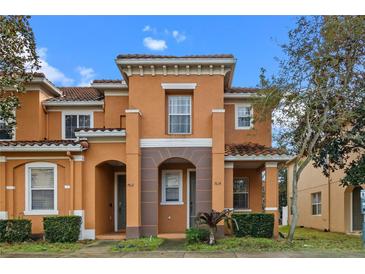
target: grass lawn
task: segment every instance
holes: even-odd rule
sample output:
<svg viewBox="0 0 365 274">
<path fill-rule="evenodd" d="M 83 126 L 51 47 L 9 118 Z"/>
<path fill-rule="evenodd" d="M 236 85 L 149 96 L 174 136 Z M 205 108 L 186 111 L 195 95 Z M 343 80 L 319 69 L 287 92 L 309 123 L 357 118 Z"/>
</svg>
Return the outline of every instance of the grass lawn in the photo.
<svg viewBox="0 0 365 274">
<path fill-rule="evenodd" d="M 55 253 L 66 252 L 71 252 L 80 249 L 85 246 L 86 242 L 66 243 L 51 243 L 44 241 L 28 241 L 30 242 L 18 243 L 9 244 L 7 243 L 0 243 L 0 254 L 19 253 L 28 253 L 49 252 Z"/>
<path fill-rule="evenodd" d="M 143 238 L 137 239 L 123 240 L 112 246 L 111 250 L 114 252 L 124 252 L 145 251 L 152 251 L 158 249 L 164 241 L 163 239 L 155 237 L 152 237 L 148 238 Z"/>
<path fill-rule="evenodd" d="M 297 228 L 296 231 L 294 241 L 290 244 L 284 239 L 275 240 L 271 239 L 246 237 L 240 238 L 232 237 L 228 237 L 218 240 L 216 245 L 212 246 L 203 243 L 186 245 L 186 249 L 190 251 L 234 251 L 252 253 L 263 252 L 286 251 L 320 250 L 333 251 L 345 251 L 358 252 L 360 251 L 365 253 L 365 251 L 362 247 L 362 242 L 360 236 L 352 236 L 340 233 L 326 232 L 305 228 Z M 287 235 L 289 227 L 283 227 L 279 229 L 283 234 Z"/>
</svg>

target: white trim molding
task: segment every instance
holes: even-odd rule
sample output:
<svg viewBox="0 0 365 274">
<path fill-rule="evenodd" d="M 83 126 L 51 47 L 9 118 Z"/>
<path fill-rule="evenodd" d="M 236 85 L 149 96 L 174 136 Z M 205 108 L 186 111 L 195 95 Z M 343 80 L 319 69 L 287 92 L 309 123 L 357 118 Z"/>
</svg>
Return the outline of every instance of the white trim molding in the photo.
<svg viewBox="0 0 365 274">
<path fill-rule="evenodd" d="M 4 163 L 7 162 L 7 157 L 5 156 L 0 156 L 0 163 Z"/>
<path fill-rule="evenodd" d="M 279 209 L 276 207 L 265 207 L 265 211 L 276 211 Z"/>
<path fill-rule="evenodd" d="M 8 218 L 8 212 L 6 211 L 0 211 L 0 220 L 7 220 Z"/>
<path fill-rule="evenodd" d="M 223 109 L 212 109 L 212 113 L 224 113 L 225 111 L 224 107 Z"/>
<path fill-rule="evenodd" d="M 161 87 L 166 90 L 192 90 L 196 89 L 197 84 L 195 83 L 161 83 Z"/>
<path fill-rule="evenodd" d="M 225 99 L 232 99 L 255 98 L 263 97 L 263 95 L 260 95 L 256 93 L 251 93 L 251 92 L 249 93 L 225 93 L 224 96 Z"/>
<path fill-rule="evenodd" d="M 126 108 L 125 113 L 137 113 L 141 115 L 142 117 L 142 114 L 140 110 L 138 109 L 127 109 Z"/>
<path fill-rule="evenodd" d="M 6 186 L 6 190 L 14 190 L 17 188 L 14 186 Z"/>
<path fill-rule="evenodd" d="M 34 163 L 29 163 L 25 165 L 25 208 L 24 215 L 57 215 L 58 213 L 57 207 L 58 203 L 58 179 L 57 164 L 53 163 L 45 162 L 32 162 Z M 31 194 L 32 196 L 31 181 L 31 168 L 53 168 L 53 209 L 39 210 L 33 210 L 31 204 L 32 199 Z"/>
<path fill-rule="evenodd" d="M 110 96 L 126 97 L 129 96 L 128 90 L 119 91 L 119 90 L 112 91 L 108 90 L 109 91 L 105 91 L 104 94 L 105 97 Z"/>
<path fill-rule="evenodd" d="M 252 209 L 236 209 L 232 208 L 234 212 L 240 213 L 251 212 L 252 212 Z"/>
<path fill-rule="evenodd" d="M 23 157 L 7 157 L 8 160 L 69 160 L 69 157 L 65 156 L 27 156 Z"/>
<path fill-rule="evenodd" d="M 225 162 L 224 164 L 224 168 L 229 169 L 233 169 L 234 167 L 234 163 L 232 162 Z"/>
<path fill-rule="evenodd" d="M 47 101 L 43 102 L 43 104 L 45 107 L 58 106 L 63 106 L 61 107 L 70 106 L 74 107 L 81 106 L 102 106 L 104 105 L 104 101 L 103 100 L 99 100 L 97 101 Z"/>
<path fill-rule="evenodd" d="M 141 148 L 162 147 L 212 147 L 212 138 L 158 138 L 153 138 L 149 139 L 148 138 L 144 139 L 140 139 L 140 146 Z"/>
<path fill-rule="evenodd" d="M 258 156 L 252 155 L 232 156 L 225 156 L 225 161 L 279 161 L 287 161 L 291 159 L 292 157 L 288 155 L 281 155 L 277 154 L 275 155 L 262 155 Z"/>
<path fill-rule="evenodd" d="M 82 155 L 74 155 L 73 158 L 73 160 L 77 162 L 81 162 L 85 160 L 85 157 Z"/>
<path fill-rule="evenodd" d="M 276 162 L 266 162 L 265 165 L 266 168 L 276 168 L 278 165 L 278 163 Z"/>
<path fill-rule="evenodd" d="M 81 129 L 75 132 L 75 136 L 78 138 L 86 138 L 105 137 L 125 137 L 126 135 L 126 131 L 123 129 L 109 129 L 91 130 L 93 129 L 87 130 Z"/>
<path fill-rule="evenodd" d="M 79 152 L 84 150 L 85 148 L 82 147 L 81 144 L 74 145 L 70 144 L 66 145 L 61 145 L 53 144 L 55 145 L 39 144 L 35 144 L 33 145 L 20 145 L 4 146 L 0 146 L 0 152 L 50 152 L 77 151 Z M 18 157 L 12 157 L 13 160 L 17 158 Z"/>
</svg>

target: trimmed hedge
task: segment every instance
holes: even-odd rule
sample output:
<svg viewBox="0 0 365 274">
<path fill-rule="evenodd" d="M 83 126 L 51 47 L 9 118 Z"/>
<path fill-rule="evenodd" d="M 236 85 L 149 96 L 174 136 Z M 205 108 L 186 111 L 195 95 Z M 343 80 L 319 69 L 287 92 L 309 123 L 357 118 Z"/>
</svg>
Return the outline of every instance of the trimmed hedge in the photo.
<svg viewBox="0 0 365 274">
<path fill-rule="evenodd" d="M 258 213 L 235 213 L 231 215 L 236 221 L 239 229 L 237 230 L 236 226 L 233 224 L 234 231 L 234 235 L 238 237 L 243 237 L 247 236 L 265 238 L 273 238 L 274 220 L 274 214 Z"/>
<path fill-rule="evenodd" d="M 80 232 L 81 223 L 82 221 L 80 216 L 51 216 L 49 217 L 44 217 L 43 222 L 45 235 L 45 239 L 50 242 L 59 242 L 63 243 L 68 242 L 74 242 L 78 241 Z"/>
<path fill-rule="evenodd" d="M 17 242 L 22 242 L 26 241 L 30 239 L 31 231 L 31 222 L 30 220 L 22 219 L 10 219 L 8 220 L 0 220 L 0 242 L 6 242 L 10 243 Z"/>
<path fill-rule="evenodd" d="M 189 244 L 199 243 L 203 242 L 207 242 L 209 239 L 210 232 L 206 229 L 200 228 L 188 228 L 190 229 L 186 229 L 186 239 Z"/>
</svg>

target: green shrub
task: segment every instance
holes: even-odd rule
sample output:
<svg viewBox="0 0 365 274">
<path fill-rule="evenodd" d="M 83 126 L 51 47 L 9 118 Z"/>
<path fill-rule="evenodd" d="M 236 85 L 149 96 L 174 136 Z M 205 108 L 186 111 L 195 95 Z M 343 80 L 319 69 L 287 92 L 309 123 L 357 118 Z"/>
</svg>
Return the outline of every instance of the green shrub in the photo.
<svg viewBox="0 0 365 274">
<path fill-rule="evenodd" d="M 239 229 L 236 228 L 236 226 L 233 226 L 235 236 L 239 237 L 243 237 L 247 236 L 265 238 L 273 238 L 274 220 L 274 214 L 257 213 L 253 213 L 245 214 L 234 213 L 232 216 L 236 221 Z"/>
<path fill-rule="evenodd" d="M 186 239 L 189 244 L 199 243 L 203 242 L 207 242 L 209 239 L 209 232 L 207 229 L 199 228 L 190 228 L 186 230 Z"/>
<path fill-rule="evenodd" d="M 60 243 L 69 242 L 76 242 L 79 238 L 81 223 L 82 221 L 80 216 L 53 216 L 49 217 L 44 217 L 43 222 L 45 234 L 45 239 L 50 242 L 62 242 Z"/>
<path fill-rule="evenodd" d="M 9 220 L 0 220 L 0 242 L 7 242 L 11 243 L 16 242 L 22 242 L 26 241 L 30 239 L 31 231 L 31 222 L 30 220 L 22 219 L 11 219 Z"/>
</svg>

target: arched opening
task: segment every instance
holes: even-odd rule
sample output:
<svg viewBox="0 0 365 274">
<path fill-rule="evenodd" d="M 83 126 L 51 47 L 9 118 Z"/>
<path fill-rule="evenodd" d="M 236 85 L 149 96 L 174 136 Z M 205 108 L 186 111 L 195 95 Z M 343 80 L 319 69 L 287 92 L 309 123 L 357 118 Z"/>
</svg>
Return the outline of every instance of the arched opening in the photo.
<svg viewBox="0 0 365 274">
<path fill-rule="evenodd" d="M 101 235 L 117 233 L 121 234 L 125 232 L 126 224 L 126 167 L 124 163 L 114 160 L 109 160 L 98 164 L 95 168 L 95 219 L 96 221 L 95 225 L 96 235 Z"/>
<path fill-rule="evenodd" d="M 194 220 L 196 212 L 196 167 L 188 160 L 181 158 L 174 157 L 166 160 L 159 165 L 158 174 L 159 181 L 158 188 L 158 233 L 184 233 L 187 228 L 194 225 Z"/>
<path fill-rule="evenodd" d="M 351 203 L 352 209 L 352 231 L 362 231 L 363 215 L 361 212 L 361 202 L 360 193 L 362 188 L 359 186 L 358 186 L 354 188 L 352 192 L 352 205 Z"/>
</svg>

